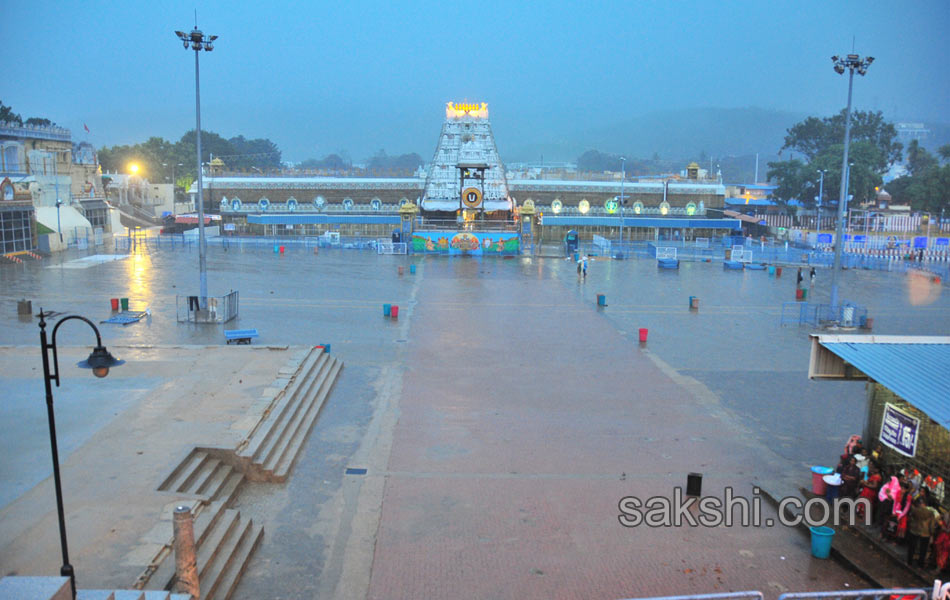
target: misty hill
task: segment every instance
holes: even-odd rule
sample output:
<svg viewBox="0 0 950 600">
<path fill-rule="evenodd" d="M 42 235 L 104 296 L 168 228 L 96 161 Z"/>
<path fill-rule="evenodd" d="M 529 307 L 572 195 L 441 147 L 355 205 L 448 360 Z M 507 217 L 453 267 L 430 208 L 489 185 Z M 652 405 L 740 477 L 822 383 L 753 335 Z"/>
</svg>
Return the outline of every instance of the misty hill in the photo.
<svg viewBox="0 0 950 600">
<path fill-rule="evenodd" d="M 703 153 L 714 158 L 718 157 L 760 154 L 760 160 L 767 155 L 775 155 L 782 146 L 786 130 L 808 115 L 758 108 L 699 108 L 691 109 L 656 111 L 605 126 L 592 129 L 551 135 L 546 138 L 536 132 L 531 136 L 536 142 L 525 144 L 515 144 L 504 152 L 506 161 L 536 161 L 543 154 L 548 161 L 571 161 L 587 150 L 593 149 L 647 159 L 655 154 L 665 158 L 698 157 Z"/>
</svg>

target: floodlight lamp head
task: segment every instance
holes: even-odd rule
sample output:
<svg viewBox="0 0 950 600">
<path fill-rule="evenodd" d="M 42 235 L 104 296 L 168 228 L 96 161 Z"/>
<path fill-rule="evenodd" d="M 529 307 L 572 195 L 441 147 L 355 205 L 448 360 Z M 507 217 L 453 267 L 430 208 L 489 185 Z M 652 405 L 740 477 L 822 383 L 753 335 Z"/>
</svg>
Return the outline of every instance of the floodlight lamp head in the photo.
<svg viewBox="0 0 950 600">
<path fill-rule="evenodd" d="M 843 66 L 837 63 L 834 67 L 835 72 L 839 74 L 843 74 L 845 70 Z"/>
<path fill-rule="evenodd" d="M 866 63 L 869 65 L 875 60 L 874 57 L 869 56 L 867 57 L 866 58 Z"/>
</svg>

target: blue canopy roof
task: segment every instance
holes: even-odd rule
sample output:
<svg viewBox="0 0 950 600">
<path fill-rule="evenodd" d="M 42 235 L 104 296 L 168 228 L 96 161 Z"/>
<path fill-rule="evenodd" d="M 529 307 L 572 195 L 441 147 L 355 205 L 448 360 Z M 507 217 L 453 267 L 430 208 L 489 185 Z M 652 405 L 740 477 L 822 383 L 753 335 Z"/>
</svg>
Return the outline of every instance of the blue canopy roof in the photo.
<svg viewBox="0 0 950 600">
<path fill-rule="evenodd" d="M 820 335 L 818 340 L 821 345 L 869 377 L 887 388 L 926 414 L 943 427 L 950 429 L 950 337 L 900 336 L 828 336 Z M 863 338 L 860 342 L 853 338 Z"/>
</svg>

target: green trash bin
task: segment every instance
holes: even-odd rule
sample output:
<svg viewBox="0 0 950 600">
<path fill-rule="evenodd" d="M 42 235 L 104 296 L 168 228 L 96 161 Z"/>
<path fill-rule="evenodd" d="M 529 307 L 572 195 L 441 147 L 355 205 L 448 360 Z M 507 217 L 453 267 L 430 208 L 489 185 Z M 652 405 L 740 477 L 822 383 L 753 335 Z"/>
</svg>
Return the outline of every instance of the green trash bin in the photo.
<svg viewBox="0 0 950 600">
<path fill-rule="evenodd" d="M 129 299 L 127 298 L 121 298 L 121 310 L 124 311 L 128 311 L 129 309 Z"/>
</svg>

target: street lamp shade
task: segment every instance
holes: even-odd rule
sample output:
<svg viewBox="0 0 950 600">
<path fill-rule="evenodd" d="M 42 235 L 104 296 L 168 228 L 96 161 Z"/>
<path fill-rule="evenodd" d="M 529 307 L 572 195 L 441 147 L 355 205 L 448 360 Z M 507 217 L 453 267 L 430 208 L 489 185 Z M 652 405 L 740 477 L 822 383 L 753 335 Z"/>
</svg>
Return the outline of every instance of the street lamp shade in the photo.
<svg viewBox="0 0 950 600">
<path fill-rule="evenodd" d="M 120 359 L 116 359 L 104 346 L 97 346 L 86 360 L 82 361 L 77 364 L 78 367 L 92 369 L 94 375 L 99 378 L 103 378 L 108 375 L 110 368 L 123 365 L 125 361 Z"/>
</svg>

